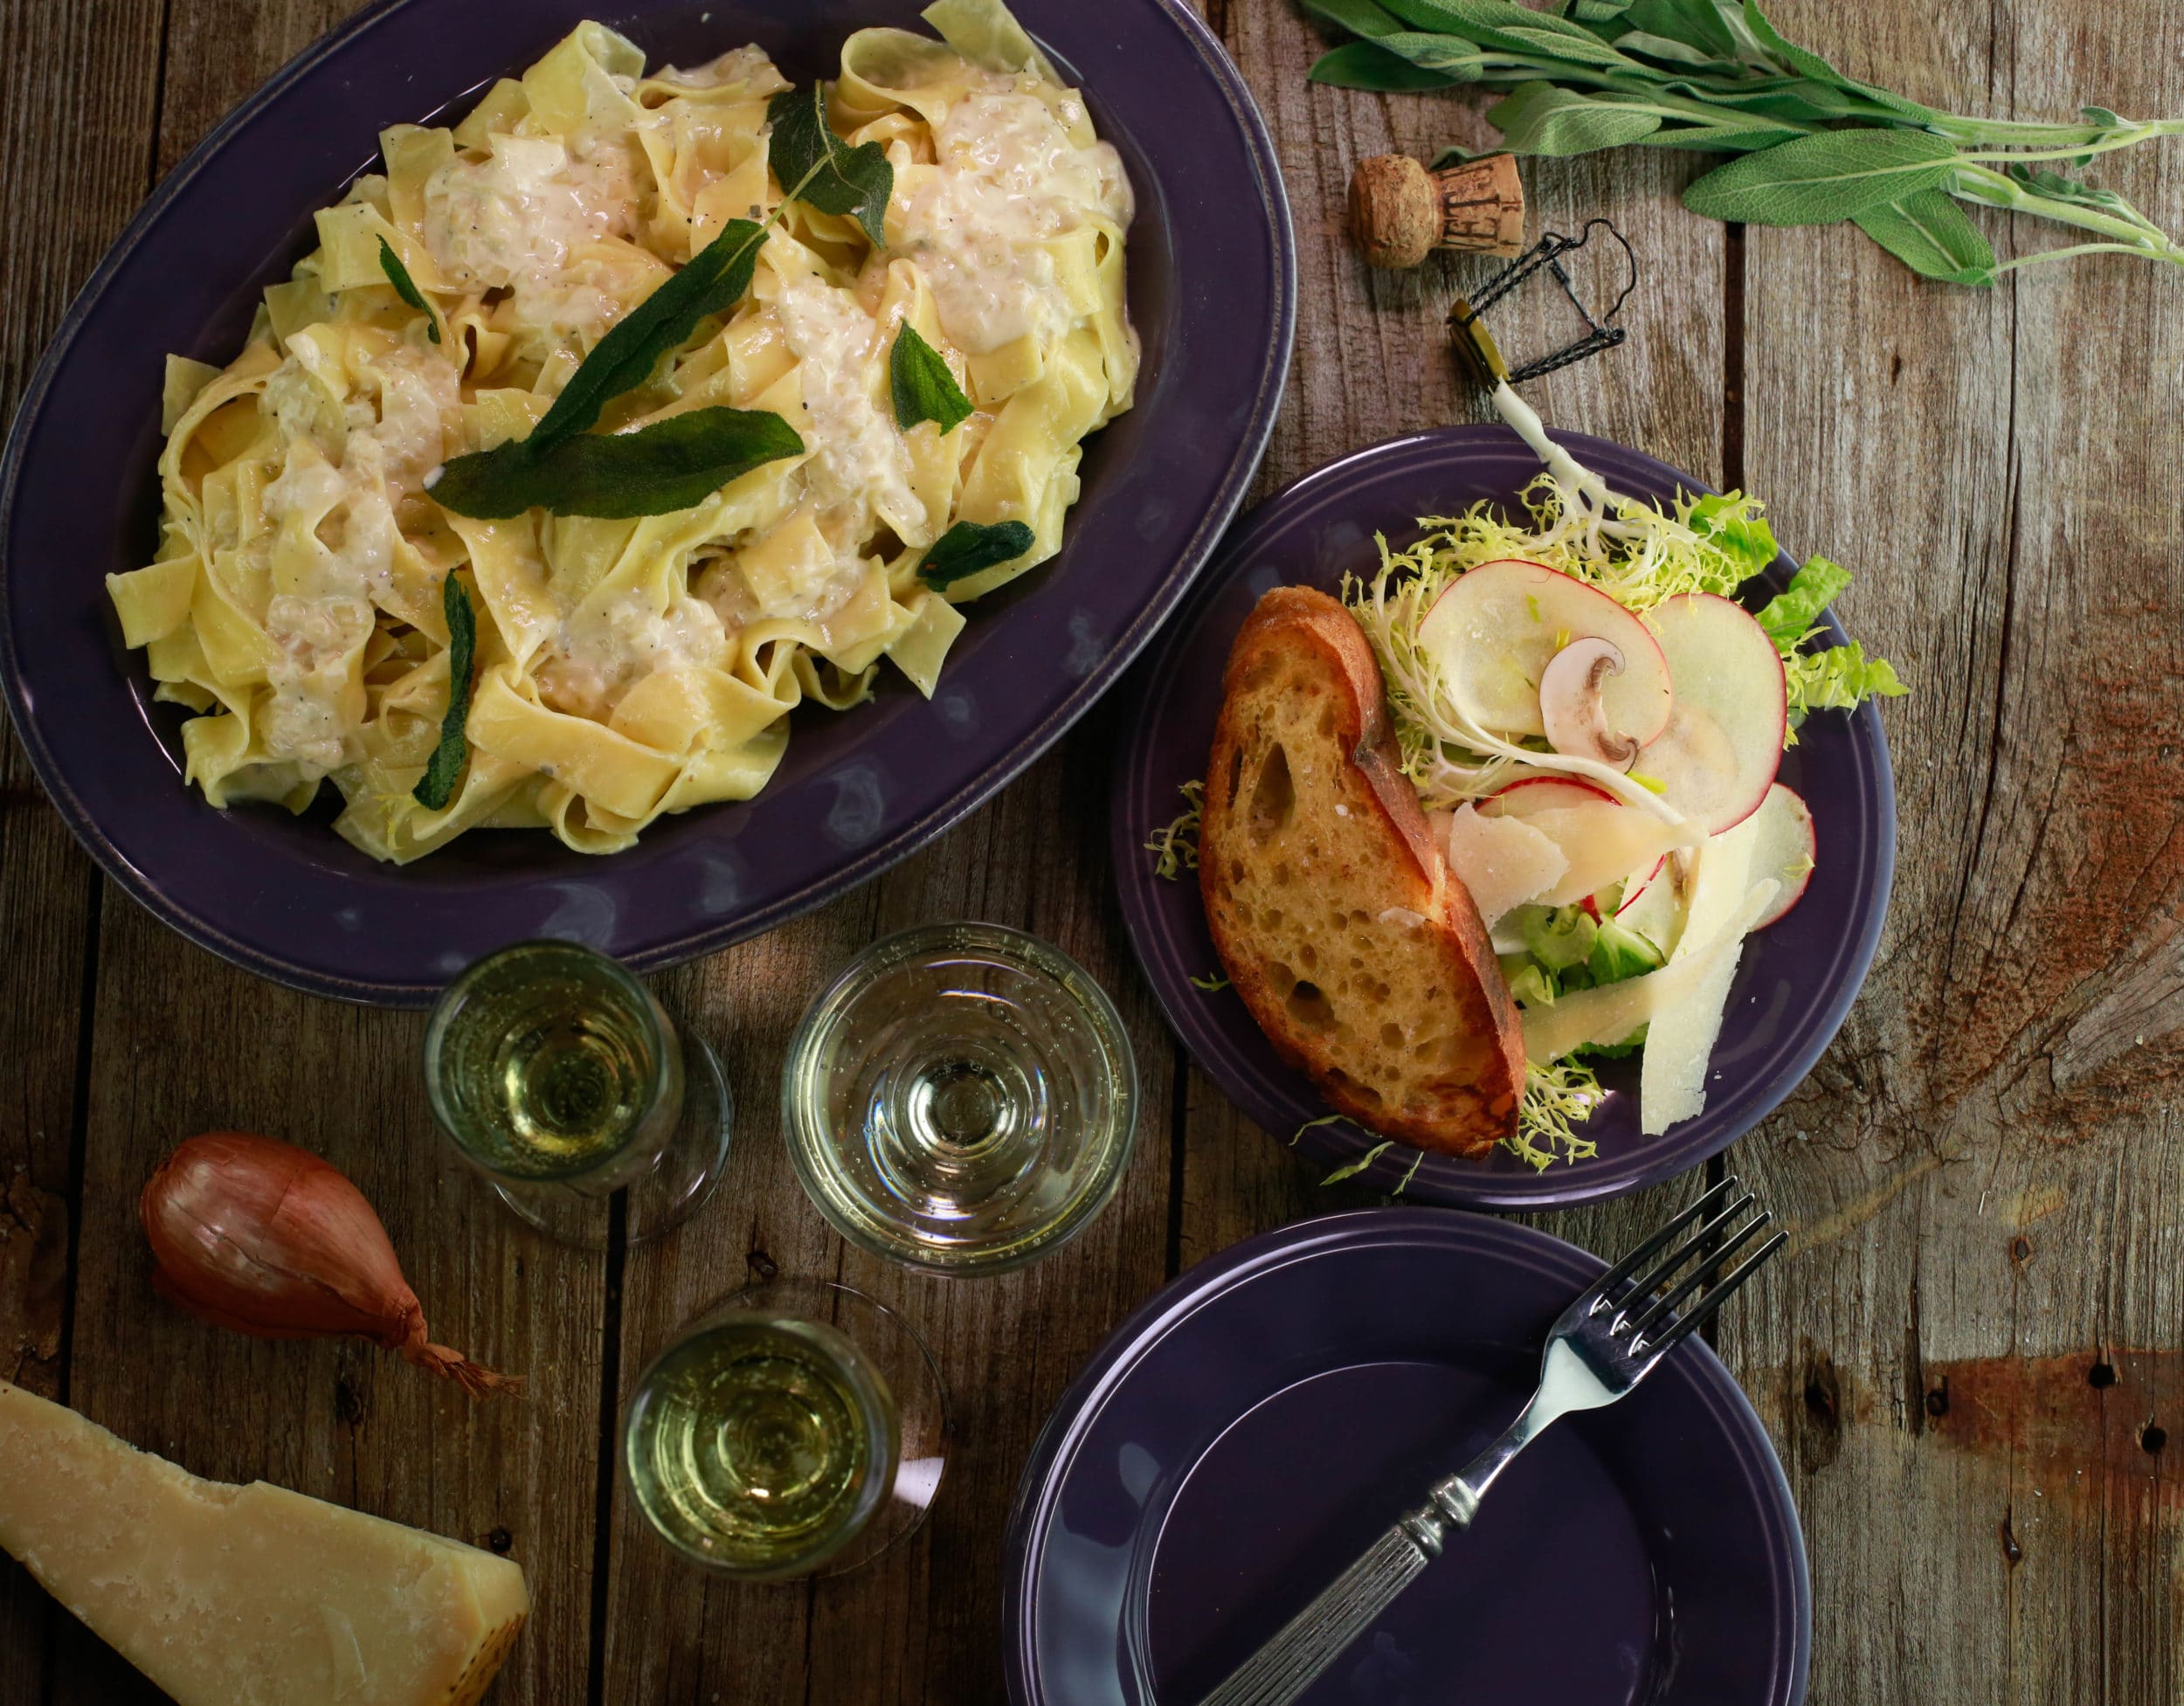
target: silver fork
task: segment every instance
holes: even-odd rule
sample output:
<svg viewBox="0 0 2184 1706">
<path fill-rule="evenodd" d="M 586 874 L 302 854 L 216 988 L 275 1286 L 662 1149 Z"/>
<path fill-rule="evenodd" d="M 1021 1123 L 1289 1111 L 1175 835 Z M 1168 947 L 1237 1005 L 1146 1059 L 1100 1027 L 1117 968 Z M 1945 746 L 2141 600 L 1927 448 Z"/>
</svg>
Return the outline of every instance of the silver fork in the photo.
<svg viewBox="0 0 2184 1706">
<path fill-rule="evenodd" d="M 1547 1337 L 1539 1386 L 1513 1425 L 1467 1467 L 1431 1488 L 1428 1503 L 1406 1516 L 1203 1702 L 1201 1706 L 1289 1706 L 1442 1550 L 1448 1537 L 1467 1530 L 1492 1483 L 1527 1445 L 1565 1413 L 1605 1406 L 1625 1396 L 1786 1242 L 1779 1230 L 1724 1275 L 1719 1268 L 1772 1222 L 1765 1209 L 1728 1231 L 1754 1204 L 1749 1191 L 1722 1205 L 1739 1185 L 1733 1175 L 1712 1187 L 1608 1270 L 1565 1309 Z M 1651 1296 L 1717 1237 L 1723 1240 L 1668 1292 Z M 1655 1264 L 1619 1295 L 1616 1288 L 1648 1261 Z M 1695 1222 L 1700 1223 L 1664 1257 L 1660 1253 Z M 1719 1275 L 1686 1308 L 1676 1312 L 1711 1275 Z"/>
</svg>

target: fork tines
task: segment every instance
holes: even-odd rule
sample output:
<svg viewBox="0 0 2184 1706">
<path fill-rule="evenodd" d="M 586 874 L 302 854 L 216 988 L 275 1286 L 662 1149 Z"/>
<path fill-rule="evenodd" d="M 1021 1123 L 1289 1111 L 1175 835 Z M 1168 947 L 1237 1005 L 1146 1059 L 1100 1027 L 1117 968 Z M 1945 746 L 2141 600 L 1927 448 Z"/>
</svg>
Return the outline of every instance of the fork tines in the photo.
<svg viewBox="0 0 2184 1706">
<path fill-rule="evenodd" d="M 1733 1174 L 1710 1189 L 1611 1268 L 1595 1286 L 1587 1314 L 1596 1316 L 1612 1305 L 1616 1312 L 1608 1327 L 1612 1337 L 1630 1334 L 1629 1354 L 1642 1357 L 1665 1350 L 1690 1333 L 1787 1241 L 1787 1233 L 1778 1230 L 1725 1274 L 1722 1267 L 1773 1223 L 1771 1211 L 1753 1208 L 1755 1198 L 1748 1190 L 1738 1193 L 1740 1182 Z M 1671 1290 L 1654 1297 L 1696 1254 L 1701 1259 Z M 1652 1265 L 1617 1296 L 1615 1288 L 1649 1261 Z M 1689 1235 L 1663 1255 L 1660 1253 L 1689 1228 Z M 1674 1312 L 1703 1287 L 1707 1288 L 1678 1314 Z"/>
</svg>

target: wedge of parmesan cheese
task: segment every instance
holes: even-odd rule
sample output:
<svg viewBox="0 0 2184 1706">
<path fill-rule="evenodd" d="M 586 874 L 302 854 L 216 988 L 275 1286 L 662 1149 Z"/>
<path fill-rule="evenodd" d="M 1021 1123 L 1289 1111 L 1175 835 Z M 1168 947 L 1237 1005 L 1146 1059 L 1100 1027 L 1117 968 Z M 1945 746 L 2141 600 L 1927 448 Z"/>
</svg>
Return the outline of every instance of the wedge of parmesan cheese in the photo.
<svg viewBox="0 0 2184 1706">
<path fill-rule="evenodd" d="M 1567 870 L 1568 861 L 1553 839 L 1526 820 L 1512 817 L 1485 817 L 1469 801 L 1451 814 L 1446 827 L 1445 844 L 1450 868 L 1466 888 L 1489 929 L 1509 911 L 1539 896 L 1556 885 Z"/>
<path fill-rule="evenodd" d="M 1774 885 L 1768 881 L 1751 890 L 1745 903 L 1714 939 L 1658 970 L 1601 987 L 1565 994 L 1551 1005 L 1525 1009 L 1523 1019 L 1527 1058 L 1544 1064 L 1589 1043 L 1613 1046 L 1628 1040 L 1642 1026 L 1655 1025 L 1665 1016 L 1704 1001 L 1723 959 L 1729 968 L 1720 982 L 1724 1000 L 1728 977 L 1732 977 L 1741 942 L 1772 899 Z M 1645 1052 L 1647 1067 L 1650 1070 L 1658 1032 L 1649 1030 Z M 1663 1055 L 1676 1052 L 1674 1044 Z"/>
<path fill-rule="evenodd" d="M 140 1452 L 76 1413 L 0 1380 L 0 1541 L 61 1603 L 183 1706 L 470 1706 L 485 1694 L 529 1612 L 521 1567 L 492 1553 L 258 1482 L 238 1486 L 198 1479 L 163 1459 Z"/>
</svg>

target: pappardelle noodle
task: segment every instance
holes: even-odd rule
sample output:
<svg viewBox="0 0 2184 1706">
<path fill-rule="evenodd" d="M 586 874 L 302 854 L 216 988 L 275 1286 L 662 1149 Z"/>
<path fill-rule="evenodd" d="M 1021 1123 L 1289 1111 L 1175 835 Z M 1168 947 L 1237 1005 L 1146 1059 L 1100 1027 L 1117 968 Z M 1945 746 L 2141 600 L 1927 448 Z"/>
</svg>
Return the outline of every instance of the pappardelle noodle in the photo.
<svg viewBox="0 0 2184 1706">
<path fill-rule="evenodd" d="M 658 815 L 758 793 L 785 752 L 788 711 L 807 697 L 844 709 L 867 696 L 884 659 L 928 695 L 964 618 L 957 608 L 1054 555 L 1077 487 L 1082 439 L 1130 404 L 1138 354 L 1124 300 L 1124 238 L 1133 199 L 1119 156 L 999 0 L 942 0 L 925 14 L 943 39 L 883 28 L 853 34 L 800 141 L 787 140 L 797 93 L 755 45 L 691 70 L 646 71 L 639 48 L 598 23 L 584 23 L 517 79 L 501 79 L 453 130 L 398 124 L 382 134 L 384 168 L 316 217 L 319 247 L 266 297 L 245 349 L 225 369 L 170 356 L 165 387 L 162 543 L 149 567 L 107 579 L 128 646 L 146 647 L 159 698 L 185 704 L 186 776 L 214 806 L 267 798 L 301 812 L 329 777 L 345 798 L 338 831 L 374 858 L 407 862 L 473 827 L 544 827 L 580 852 L 620 851 Z M 460 513 L 443 471 L 529 438 L 605 335 L 725 233 L 750 271 L 747 288 L 605 391 L 596 418 L 524 472 L 570 498 L 497 515 Z M 761 414 L 776 448 L 697 501 L 647 509 L 642 468 L 688 452 L 700 427 L 745 429 Z M 611 433 L 612 490 L 556 472 Z M 460 776 L 426 781 L 446 721 Z"/>
</svg>

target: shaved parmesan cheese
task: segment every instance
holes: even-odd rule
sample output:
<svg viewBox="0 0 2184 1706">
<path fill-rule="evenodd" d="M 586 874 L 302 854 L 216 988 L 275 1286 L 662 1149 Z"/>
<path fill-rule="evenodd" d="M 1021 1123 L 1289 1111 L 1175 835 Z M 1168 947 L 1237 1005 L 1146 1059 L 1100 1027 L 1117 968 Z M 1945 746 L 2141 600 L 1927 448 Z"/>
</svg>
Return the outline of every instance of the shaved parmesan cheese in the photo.
<svg viewBox="0 0 2184 1706">
<path fill-rule="evenodd" d="M 1639 870 L 1646 869 L 1667 852 L 1698 846 L 1706 839 L 1704 826 L 1694 822 L 1672 825 L 1652 814 L 1606 801 L 1590 801 L 1533 814 L 1524 821 L 1556 844 L 1568 867 L 1553 886 L 1537 897 L 1543 905 L 1570 905 Z"/>
<path fill-rule="evenodd" d="M 1641 1027 L 1651 1025 L 1704 996 L 1717 961 L 1726 958 L 1732 977 L 1739 944 L 1773 897 L 1774 884 L 1759 884 L 1717 937 L 1659 970 L 1605 986 L 1564 994 L 1552 1005 L 1525 1009 L 1522 1016 L 1528 1060 L 1543 1065 L 1586 1045 L 1614 1046 L 1628 1040 Z M 1651 1069 L 1655 1033 L 1649 1032 L 1645 1051 L 1647 1068 Z"/>
<path fill-rule="evenodd" d="M 1539 897 L 1562 880 L 1569 863 L 1557 843 L 1531 822 L 1511 817 L 1485 817 L 1468 802 L 1449 817 L 1444 835 L 1450 868 L 1468 891 L 1489 929 L 1512 908 Z"/>
<path fill-rule="evenodd" d="M 1647 1135 L 1659 1135 L 1670 1126 L 1697 1115 L 1704 1107 L 1706 1071 L 1723 1025 L 1730 989 L 1739 963 L 1744 939 L 1772 905 L 1780 884 L 1770 879 L 1756 884 L 1713 948 L 1676 964 L 1704 967 L 1682 1000 L 1660 1014 L 1648 1031 L 1641 1071 L 1641 1129 Z"/>
<path fill-rule="evenodd" d="M 1752 859 L 1758 828 L 1756 815 L 1705 841 L 1696 855 L 1696 871 L 1690 888 L 1690 901 L 1676 957 L 1711 946 L 1733 915 L 1740 909 L 1753 881 Z"/>
<path fill-rule="evenodd" d="M 1643 882 L 1614 918 L 1616 923 L 1645 937 L 1667 958 L 1680 942 L 1685 895 L 1690 878 L 1678 868 L 1690 855 L 1676 855 Z M 1640 883 L 1640 876 L 1635 874 L 1629 881 Z"/>
</svg>

